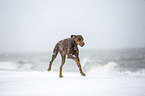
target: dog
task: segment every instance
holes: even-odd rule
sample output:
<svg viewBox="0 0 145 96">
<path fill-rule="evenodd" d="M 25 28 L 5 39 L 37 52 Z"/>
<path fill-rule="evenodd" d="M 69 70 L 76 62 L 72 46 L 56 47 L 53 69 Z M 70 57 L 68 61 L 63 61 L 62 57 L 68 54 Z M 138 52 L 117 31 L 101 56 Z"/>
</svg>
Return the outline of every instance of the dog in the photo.
<svg viewBox="0 0 145 96">
<path fill-rule="evenodd" d="M 66 55 L 68 59 L 73 59 L 76 63 L 82 76 L 86 76 L 84 72 L 82 70 L 79 58 L 79 53 L 78 46 L 76 45 L 80 45 L 82 48 L 85 44 L 84 41 L 82 40 L 84 40 L 82 36 L 80 35 L 71 35 L 71 38 L 69 38 L 59 41 L 55 46 L 53 52 L 52 58 L 49 64 L 49 66 L 47 70 L 48 71 L 52 70 L 51 69 L 52 63 L 56 57 L 59 52 L 60 52 L 62 59 L 62 60 L 59 72 L 59 77 L 61 78 L 63 77 L 62 72 L 62 68 L 65 62 L 66 57 Z"/>
</svg>

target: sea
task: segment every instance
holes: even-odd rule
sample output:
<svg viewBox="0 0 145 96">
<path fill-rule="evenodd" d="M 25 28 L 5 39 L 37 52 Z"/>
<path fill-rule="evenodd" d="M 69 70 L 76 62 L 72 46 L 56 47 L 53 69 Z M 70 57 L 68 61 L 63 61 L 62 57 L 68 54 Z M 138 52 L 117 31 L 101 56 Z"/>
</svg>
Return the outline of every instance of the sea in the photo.
<svg viewBox="0 0 145 96">
<path fill-rule="evenodd" d="M 80 50 L 79 57 L 80 57 L 80 61 L 82 68 L 83 72 L 87 74 L 87 73 L 92 74 L 98 74 L 117 75 L 130 76 L 141 77 L 145 77 L 145 48 L 137 48 L 133 49 L 119 49 L 99 50 Z M 48 51 L 50 52 L 35 52 L 15 53 L 1 53 L 0 56 L 0 71 L 40 71 L 42 72 L 47 71 L 48 66 L 51 59 L 52 53 L 52 51 Z M 78 72 L 79 74 L 79 70 L 75 62 L 71 59 L 66 59 L 65 63 L 63 67 L 63 72 Z M 52 65 L 52 70 L 50 71 L 59 72 L 59 68 L 61 63 L 61 57 L 59 53 Z"/>
</svg>

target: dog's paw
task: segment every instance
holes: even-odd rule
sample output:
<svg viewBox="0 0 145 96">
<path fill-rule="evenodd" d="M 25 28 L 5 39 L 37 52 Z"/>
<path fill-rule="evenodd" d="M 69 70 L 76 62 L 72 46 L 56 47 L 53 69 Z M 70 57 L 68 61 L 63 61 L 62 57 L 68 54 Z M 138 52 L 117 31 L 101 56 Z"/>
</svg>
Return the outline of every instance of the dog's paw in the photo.
<svg viewBox="0 0 145 96">
<path fill-rule="evenodd" d="M 85 76 L 87 75 L 83 73 L 83 74 L 80 75 Z"/>
<path fill-rule="evenodd" d="M 58 76 L 61 78 L 63 78 L 63 76 L 61 75 Z"/>
<path fill-rule="evenodd" d="M 47 71 L 50 71 L 51 69 L 52 68 L 48 68 Z"/>
</svg>

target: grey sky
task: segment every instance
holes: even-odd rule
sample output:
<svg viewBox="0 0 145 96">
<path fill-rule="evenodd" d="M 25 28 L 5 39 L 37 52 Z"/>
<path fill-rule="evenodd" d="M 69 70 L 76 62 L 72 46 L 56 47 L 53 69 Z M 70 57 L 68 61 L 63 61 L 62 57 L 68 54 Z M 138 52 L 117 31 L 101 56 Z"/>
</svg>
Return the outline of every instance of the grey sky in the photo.
<svg viewBox="0 0 145 96">
<path fill-rule="evenodd" d="M 0 52 L 8 52 L 43 51 L 48 51 L 52 50 L 55 45 L 59 40 L 70 37 L 71 34 L 80 34 L 84 37 L 86 44 L 83 49 L 87 49 L 122 48 L 128 48 L 141 47 L 145 47 L 145 0 L 0 0 Z"/>
</svg>

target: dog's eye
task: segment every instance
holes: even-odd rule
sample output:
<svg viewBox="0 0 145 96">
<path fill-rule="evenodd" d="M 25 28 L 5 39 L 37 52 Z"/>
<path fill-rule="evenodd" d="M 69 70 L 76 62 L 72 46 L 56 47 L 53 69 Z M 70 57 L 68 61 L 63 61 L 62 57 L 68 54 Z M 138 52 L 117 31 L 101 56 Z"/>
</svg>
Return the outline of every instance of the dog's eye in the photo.
<svg viewBox="0 0 145 96">
<path fill-rule="evenodd" d="M 81 41 L 81 38 L 78 38 L 78 41 Z"/>
</svg>

